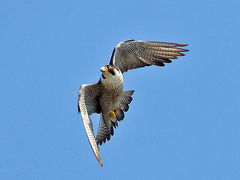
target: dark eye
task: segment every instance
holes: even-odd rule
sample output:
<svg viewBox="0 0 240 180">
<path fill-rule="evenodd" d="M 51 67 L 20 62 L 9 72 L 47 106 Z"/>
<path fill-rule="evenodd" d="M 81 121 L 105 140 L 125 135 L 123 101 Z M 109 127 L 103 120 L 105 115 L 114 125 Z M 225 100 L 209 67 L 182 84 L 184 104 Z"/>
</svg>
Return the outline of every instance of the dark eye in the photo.
<svg viewBox="0 0 240 180">
<path fill-rule="evenodd" d="M 107 70 L 113 75 L 115 75 L 115 72 L 111 69 Z"/>
</svg>

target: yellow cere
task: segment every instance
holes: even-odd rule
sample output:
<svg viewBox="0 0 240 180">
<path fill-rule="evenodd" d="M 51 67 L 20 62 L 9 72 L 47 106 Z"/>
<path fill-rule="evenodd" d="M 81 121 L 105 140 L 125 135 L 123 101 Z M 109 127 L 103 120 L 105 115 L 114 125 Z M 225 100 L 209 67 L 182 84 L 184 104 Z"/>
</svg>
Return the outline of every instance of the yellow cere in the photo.
<svg viewBox="0 0 240 180">
<path fill-rule="evenodd" d="M 102 72 L 106 72 L 108 70 L 107 66 L 103 66 L 101 69 Z"/>
</svg>

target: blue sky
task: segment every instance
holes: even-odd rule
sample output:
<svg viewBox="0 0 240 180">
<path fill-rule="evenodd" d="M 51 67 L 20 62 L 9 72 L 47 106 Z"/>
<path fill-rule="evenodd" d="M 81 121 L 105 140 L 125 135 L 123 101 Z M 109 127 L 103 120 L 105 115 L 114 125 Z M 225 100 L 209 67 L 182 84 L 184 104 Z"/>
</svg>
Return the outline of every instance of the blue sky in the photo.
<svg viewBox="0 0 240 180">
<path fill-rule="evenodd" d="M 185 0 L 159 1 L 155 0 L 143 1 L 130 0 L 114 1 L 102 1 L 52 0 L 48 1 L 12 0 L 0 2 L 0 83 L 0 113 L 0 179 L 15 180 L 56 179 L 60 180 L 99 179 L 119 179 L 210 180 L 240 180 L 240 95 L 240 77 L 239 34 L 240 30 L 239 17 L 240 3 L 235 0 L 223 1 L 211 0 L 193 1 Z M 164 67 L 149 67 L 124 73 L 124 90 L 135 89 L 133 100 L 123 122 L 120 123 L 111 140 L 100 147 L 104 167 L 100 168 L 88 142 L 81 118 L 77 111 L 77 95 L 80 84 L 97 82 L 101 74 L 100 67 L 108 63 L 115 44 L 127 39 L 148 40 L 188 43 L 190 51 L 185 56 Z M 97 128 L 99 116 L 93 114 L 92 118 Z"/>
</svg>

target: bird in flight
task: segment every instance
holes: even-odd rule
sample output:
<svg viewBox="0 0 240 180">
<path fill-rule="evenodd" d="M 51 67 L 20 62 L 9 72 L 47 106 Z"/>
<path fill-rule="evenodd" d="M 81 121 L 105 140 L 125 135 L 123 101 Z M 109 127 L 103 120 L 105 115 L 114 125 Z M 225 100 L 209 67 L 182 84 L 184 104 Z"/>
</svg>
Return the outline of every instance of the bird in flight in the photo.
<svg viewBox="0 0 240 180">
<path fill-rule="evenodd" d="M 129 104 L 131 103 L 134 90 L 127 91 L 123 91 L 123 73 L 133 69 L 154 65 L 160 66 L 164 66 L 164 63 L 171 63 L 172 59 L 176 59 L 180 56 L 185 56 L 182 52 L 189 51 L 180 47 L 187 46 L 187 44 L 169 43 L 165 42 L 147 41 L 126 40 L 126 41 L 121 42 L 114 48 L 109 65 L 101 67 L 102 74 L 99 81 L 93 84 L 84 84 L 79 88 L 78 103 L 78 112 L 81 112 L 83 123 L 92 149 L 100 165 L 103 166 L 100 155 L 100 151 L 98 145 L 106 142 L 114 134 L 114 130 L 118 125 L 118 121 L 122 121 L 124 118 L 124 112 L 127 112 L 129 108 Z M 88 117 L 94 113 L 100 114 L 100 120 L 96 137 L 94 135 L 93 127 L 91 119 Z"/>
</svg>

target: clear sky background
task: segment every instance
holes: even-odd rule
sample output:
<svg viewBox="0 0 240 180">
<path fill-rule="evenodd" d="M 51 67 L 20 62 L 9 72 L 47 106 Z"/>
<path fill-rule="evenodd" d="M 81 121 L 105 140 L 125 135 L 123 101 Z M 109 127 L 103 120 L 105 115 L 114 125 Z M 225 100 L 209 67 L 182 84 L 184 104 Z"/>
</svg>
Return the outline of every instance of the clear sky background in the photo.
<svg viewBox="0 0 240 180">
<path fill-rule="evenodd" d="M 221 1 L 217 0 L 205 0 L 197 1 L 183 0 L 159 1 L 155 0 L 141 1 L 132 0 L 111 1 L 43 0 L 39 1 L 23 0 L 10 0 L 0 2 L 0 180 L 44 180 L 133 179 L 196 180 L 240 180 L 240 74 L 239 37 L 240 27 L 239 14 L 240 2 L 236 0 Z M 189 44 L 187 55 L 163 67 L 149 67 L 128 72 L 124 75 L 125 81 L 124 90 L 135 89 L 133 100 L 123 122 L 120 123 L 112 139 L 100 147 L 104 168 L 100 167 L 90 147 L 81 118 L 77 111 L 77 98 L 80 85 L 86 83 L 93 83 L 99 80 L 101 74 L 100 67 L 109 63 L 113 48 L 120 42 L 128 39 L 165 41 Z M 92 118 L 97 128 L 99 116 L 95 114 Z"/>
</svg>

